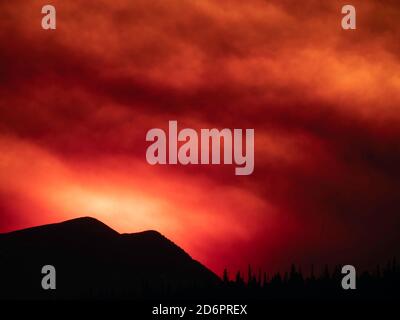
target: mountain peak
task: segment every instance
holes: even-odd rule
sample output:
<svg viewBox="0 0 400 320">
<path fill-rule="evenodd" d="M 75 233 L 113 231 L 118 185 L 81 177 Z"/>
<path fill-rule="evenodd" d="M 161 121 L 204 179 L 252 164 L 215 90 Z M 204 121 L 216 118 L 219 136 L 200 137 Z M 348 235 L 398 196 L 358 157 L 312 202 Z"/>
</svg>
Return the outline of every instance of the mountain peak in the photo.
<svg viewBox="0 0 400 320">
<path fill-rule="evenodd" d="M 102 222 L 95 218 L 90 216 L 85 216 L 81 217 L 70 219 L 63 222 L 69 222 L 86 223 L 102 223 Z"/>
<path fill-rule="evenodd" d="M 57 272 L 57 280 L 60 285 L 55 294 L 60 297 L 102 297 L 104 292 L 112 292 L 117 297 L 135 296 L 141 297 L 149 291 L 168 295 L 172 291 L 178 292 L 194 285 L 201 287 L 218 283 L 220 279 L 212 272 L 198 262 L 194 260 L 178 246 L 158 232 L 153 230 L 127 234 L 120 234 L 95 218 L 89 217 L 82 217 L 54 224 L 40 226 L 0 235 L 0 252 L 2 268 L 0 275 L 0 297 L 7 292 L 7 297 L 34 297 L 41 296 L 46 297 L 47 292 L 43 292 L 37 284 L 32 282 L 32 274 L 48 263 L 55 266 L 61 272 Z"/>
<path fill-rule="evenodd" d="M 51 225 L 46 226 L 49 227 L 56 227 L 60 231 L 68 232 L 73 233 L 84 234 L 94 236 L 114 236 L 119 234 L 119 233 L 100 221 L 95 218 L 87 216 L 84 216 Z"/>
<path fill-rule="evenodd" d="M 62 225 L 77 228 L 87 229 L 86 231 L 94 230 L 101 231 L 117 233 L 117 232 L 102 222 L 98 220 L 95 218 L 88 216 L 83 216 L 85 217 L 80 217 L 58 223 L 60 225 Z"/>
<path fill-rule="evenodd" d="M 92 217 L 86 216 L 51 224 L 39 226 L 29 228 L 15 231 L 5 234 L 9 236 L 14 236 L 18 235 L 20 237 L 29 236 L 33 234 L 36 235 L 40 234 L 41 235 L 45 234 L 48 235 L 56 234 L 61 235 L 67 235 L 72 236 L 77 234 L 96 237 L 101 236 L 115 236 L 119 234 L 119 233 L 100 221 Z"/>
</svg>

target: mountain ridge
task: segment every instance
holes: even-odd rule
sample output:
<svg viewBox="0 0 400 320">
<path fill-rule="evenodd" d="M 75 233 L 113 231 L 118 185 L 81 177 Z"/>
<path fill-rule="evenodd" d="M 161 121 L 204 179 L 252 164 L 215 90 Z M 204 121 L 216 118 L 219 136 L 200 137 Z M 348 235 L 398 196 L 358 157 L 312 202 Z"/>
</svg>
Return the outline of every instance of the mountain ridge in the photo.
<svg viewBox="0 0 400 320">
<path fill-rule="evenodd" d="M 11 296 L 17 298 L 46 297 L 54 295 L 58 297 L 72 298 L 79 297 L 103 297 L 104 292 L 112 292 L 114 297 L 140 297 L 150 291 L 162 295 L 170 291 L 178 292 L 192 286 L 201 287 L 214 285 L 220 281 L 219 277 L 193 258 L 181 248 L 157 231 L 150 230 L 133 233 L 119 233 L 97 219 L 89 217 L 82 217 L 57 223 L 34 227 L 0 234 L 0 284 L 0 296 Z M 43 276 L 40 272 L 42 265 L 53 264 L 57 271 L 57 280 L 59 284 L 55 292 L 45 291 L 40 288 L 40 281 Z M 18 287 L 23 290 L 14 290 Z"/>
</svg>

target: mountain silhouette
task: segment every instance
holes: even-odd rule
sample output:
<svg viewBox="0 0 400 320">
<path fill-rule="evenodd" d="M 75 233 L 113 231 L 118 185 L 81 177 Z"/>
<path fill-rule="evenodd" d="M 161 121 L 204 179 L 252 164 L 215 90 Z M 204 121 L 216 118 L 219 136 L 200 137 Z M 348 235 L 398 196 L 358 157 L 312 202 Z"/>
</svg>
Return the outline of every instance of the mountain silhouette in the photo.
<svg viewBox="0 0 400 320">
<path fill-rule="evenodd" d="M 156 231 L 147 231 L 129 234 L 121 234 L 94 218 L 84 217 L 59 223 L 40 226 L 8 233 L 0 234 L 0 298 L 22 299 L 77 298 L 140 298 L 177 295 L 193 288 L 210 288 L 221 281 L 217 276 L 198 262 L 194 260 L 182 249 Z M 45 275 L 41 273 L 43 265 L 53 265 L 56 270 L 56 290 L 44 290 L 40 284 Z"/>
</svg>

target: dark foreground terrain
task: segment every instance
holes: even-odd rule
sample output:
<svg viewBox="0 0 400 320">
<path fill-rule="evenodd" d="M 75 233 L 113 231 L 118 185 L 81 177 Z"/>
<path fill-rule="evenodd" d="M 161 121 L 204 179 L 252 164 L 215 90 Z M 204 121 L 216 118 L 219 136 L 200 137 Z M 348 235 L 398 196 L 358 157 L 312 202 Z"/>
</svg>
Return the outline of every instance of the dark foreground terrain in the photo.
<svg viewBox="0 0 400 320">
<path fill-rule="evenodd" d="M 151 231 L 129 234 L 120 234 L 96 219 L 85 217 L 54 224 L 31 228 L 0 235 L 0 299 L 35 299 L 130 299 L 152 301 L 213 300 L 224 301 L 300 300 L 372 300 L 399 299 L 400 269 L 395 259 L 371 272 L 357 275 L 357 290 L 343 290 L 341 286 L 342 275 L 338 266 L 330 270 L 326 267 L 319 275 L 312 274 L 306 277 L 293 265 L 288 273 L 268 275 L 260 271 L 254 272 L 250 267 L 247 276 L 238 273 L 233 277 L 228 277 L 227 270 L 222 279 L 193 259 L 179 247 L 156 231 Z M 42 285 L 42 268 L 46 265 L 53 265 L 56 270 L 56 290 L 43 290 Z"/>
</svg>

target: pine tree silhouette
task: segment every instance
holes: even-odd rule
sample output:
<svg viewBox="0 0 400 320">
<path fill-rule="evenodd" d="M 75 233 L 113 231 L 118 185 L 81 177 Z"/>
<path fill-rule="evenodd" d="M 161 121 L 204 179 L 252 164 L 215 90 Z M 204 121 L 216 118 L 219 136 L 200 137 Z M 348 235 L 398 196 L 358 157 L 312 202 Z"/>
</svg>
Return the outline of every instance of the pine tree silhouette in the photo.
<svg viewBox="0 0 400 320">
<path fill-rule="evenodd" d="M 249 264 L 247 274 L 247 282 L 244 281 L 240 272 L 236 273 L 235 283 L 228 280 L 228 271 L 225 269 L 223 275 L 223 281 L 226 290 L 222 292 L 221 296 L 225 296 L 247 298 L 265 298 L 269 299 L 294 298 L 298 297 L 303 299 L 307 298 L 326 299 L 330 298 L 341 299 L 354 299 L 379 297 L 380 298 L 399 298 L 400 274 L 400 269 L 395 259 L 392 259 L 383 269 L 378 265 L 372 273 L 368 272 L 360 272 L 357 278 L 357 289 L 352 293 L 341 288 L 341 280 L 343 276 L 341 273 L 341 266 L 334 266 L 331 274 L 327 264 L 318 275 L 315 271 L 314 265 L 311 265 L 311 271 L 308 277 L 304 275 L 301 268 L 292 263 L 288 272 L 284 272 L 282 276 L 279 272 L 274 274 L 269 280 L 266 272 L 258 269 L 257 276 L 253 273 L 253 268 Z"/>
<path fill-rule="evenodd" d="M 229 276 L 228 271 L 225 267 L 223 274 L 223 282 L 225 283 L 229 283 Z"/>
</svg>

